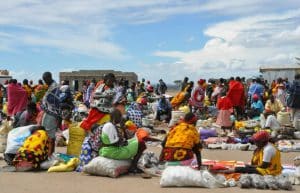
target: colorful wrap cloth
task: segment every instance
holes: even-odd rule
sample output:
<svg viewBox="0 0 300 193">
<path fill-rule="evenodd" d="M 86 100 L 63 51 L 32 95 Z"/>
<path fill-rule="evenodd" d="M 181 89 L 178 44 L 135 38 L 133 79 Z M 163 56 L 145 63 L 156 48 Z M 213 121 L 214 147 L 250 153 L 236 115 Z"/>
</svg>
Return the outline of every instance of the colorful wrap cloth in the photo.
<svg viewBox="0 0 300 193">
<path fill-rule="evenodd" d="M 15 158 L 13 162 L 14 165 L 18 168 L 19 166 L 22 167 L 22 163 L 27 162 L 31 163 L 32 164 L 32 168 L 35 169 L 40 167 L 40 163 L 46 160 L 48 156 L 49 143 L 48 138 L 46 131 L 41 130 L 37 130 L 39 131 L 36 131 L 30 136 L 26 139 L 22 147 L 20 147 Z"/>
<path fill-rule="evenodd" d="M 7 88 L 8 102 L 7 108 L 7 112 L 9 116 L 13 116 L 17 113 L 26 109 L 26 106 L 28 102 L 28 98 L 27 93 L 22 87 L 16 84 L 10 83 Z"/>
</svg>

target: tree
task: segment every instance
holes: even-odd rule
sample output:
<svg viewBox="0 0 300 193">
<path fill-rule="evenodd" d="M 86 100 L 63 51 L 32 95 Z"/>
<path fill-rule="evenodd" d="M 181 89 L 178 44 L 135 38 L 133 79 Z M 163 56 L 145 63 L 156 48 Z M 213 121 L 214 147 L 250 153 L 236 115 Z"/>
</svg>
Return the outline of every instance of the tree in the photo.
<svg viewBox="0 0 300 193">
<path fill-rule="evenodd" d="M 295 57 L 296 61 L 297 59 L 297 64 L 300 65 L 300 58 L 299 57 Z"/>
<path fill-rule="evenodd" d="M 174 83 L 178 88 L 181 86 L 182 80 L 175 80 Z"/>
</svg>

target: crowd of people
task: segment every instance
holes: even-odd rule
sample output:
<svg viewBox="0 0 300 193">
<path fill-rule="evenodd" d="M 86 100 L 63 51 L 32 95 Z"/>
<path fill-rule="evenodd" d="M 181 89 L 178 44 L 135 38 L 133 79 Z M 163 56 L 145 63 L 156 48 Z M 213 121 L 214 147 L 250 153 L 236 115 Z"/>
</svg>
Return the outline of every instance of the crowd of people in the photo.
<svg viewBox="0 0 300 193">
<path fill-rule="evenodd" d="M 296 75 L 293 84 L 286 79 L 279 78 L 271 83 L 264 81 L 260 78 L 256 78 L 249 81 L 239 77 L 226 79 L 200 79 L 195 84 L 186 77 L 182 81 L 180 91 L 174 96 L 167 95 L 168 87 L 162 79 L 154 86 L 144 79 L 130 85 L 128 81 L 123 79 L 117 80 L 113 73 L 106 74 L 102 80 L 88 80 L 83 83 L 83 87 L 78 91 L 73 91 L 67 80 L 57 84 L 50 72 L 45 72 L 35 86 L 32 81 L 24 80 L 22 84 L 15 79 L 9 80 L 5 85 L 1 85 L 0 96 L 1 120 L 12 120 L 14 128 L 31 125 L 30 134 L 16 153 L 5 153 L 5 159 L 7 163 L 14 166 L 22 171 L 32 169 L 39 169 L 41 163 L 50 159 L 55 151 L 56 139 L 58 130 L 65 130 L 73 122 L 78 122 L 86 134 L 79 157 L 80 163 L 76 170 L 82 172 L 82 167 L 95 157 L 99 156 L 119 160 L 133 160 L 129 171 L 138 172 L 137 163 L 143 152 L 147 148 L 146 141 L 152 140 L 148 130 L 143 128 L 143 119 L 149 112 L 153 112 L 157 121 L 169 123 L 172 117 L 172 112 L 178 110 L 184 106 L 188 107 L 188 111 L 182 119 L 170 129 L 162 143 L 163 148 L 160 157 L 160 161 L 179 161 L 191 159 L 195 156 L 200 170 L 201 168 L 201 143 L 198 131 L 195 126 L 198 119 L 209 115 L 209 109 L 217 109 L 216 123 L 223 129 L 224 133 L 234 130 L 234 120 L 245 120 L 260 117 L 265 120 L 262 129 L 276 129 L 276 114 L 283 111 L 290 112 L 295 127 L 300 117 L 300 74 Z M 281 172 L 280 151 L 270 142 L 271 136 L 267 131 L 259 131 L 253 137 L 253 141 L 257 146 L 250 166 L 245 168 L 236 168 L 235 172 L 240 172 L 277 175 Z"/>
</svg>

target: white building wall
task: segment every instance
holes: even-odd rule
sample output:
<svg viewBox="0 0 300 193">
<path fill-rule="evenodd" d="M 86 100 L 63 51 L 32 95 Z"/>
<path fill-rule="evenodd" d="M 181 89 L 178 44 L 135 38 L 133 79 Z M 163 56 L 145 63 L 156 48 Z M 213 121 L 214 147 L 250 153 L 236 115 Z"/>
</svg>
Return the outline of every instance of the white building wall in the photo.
<svg viewBox="0 0 300 193">
<path fill-rule="evenodd" d="M 269 81 L 267 82 L 271 83 L 274 80 L 278 79 L 279 77 L 284 78 L 288 78 L 288 79 L 290 82 L 294 80 L 295 72 L 296 74 L 295 70 L 273 70 L 275 71 L 270 70 L 270 71 L 263 72 L 262 74 L 264 79 Z"/>
</svg>

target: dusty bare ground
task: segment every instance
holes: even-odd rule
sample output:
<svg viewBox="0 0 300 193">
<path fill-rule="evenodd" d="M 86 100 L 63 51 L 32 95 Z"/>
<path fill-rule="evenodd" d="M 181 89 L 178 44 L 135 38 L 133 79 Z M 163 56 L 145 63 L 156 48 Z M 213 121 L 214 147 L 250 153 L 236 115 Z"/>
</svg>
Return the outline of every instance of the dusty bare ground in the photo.
<svg viewBox="0 0 300 193">
<path fill-rule="evenodd" d="M 46 192 L 75 193 L 90 193 L 94 192 L 103 193 L 122 193 L 126 192 L 131 193 L 171 193 L 175 192 L 182 193 L 207 192 L 218 192 L 231 191 L 231 193 L 244 192 L 262 192 L 266 193 L 272 191 L 266 190 L 260 190 L 250 189 L 252 190 L 241 189 L 237 187 L 234 188 L 218 189 L 188 188 L 161 188 L 159 184 L 159 177 L 154 177 L 150 179 L 143 179 L 139 174 L 135 175 L 132 174 L 123 176 L 119 178 L 115 179 L 104 177 L 89 176 L 85 174 L 73 172 L 67 173 L 57 173 L 35 172 L 20 173 L 12 172 L 0 172 L 0 193 L 42 193 Z M 230 160 L 239 160 L 248 162 L 251 157 L 252 152 L 244 151 L 234 151 L 212 150 L 203 150 L 203 158 L 209 159 Z M 282 153 L 282 163 L 292 163 L 293 158 L 300 153 Z M 161 150 L 157 147 L 149 147 L 150 150 L 157 153 Z M 300 192 L 300 186 L 294 186 L 294 192 Z M 4 161 L 0 161 L 0 165 L 5 165 Z M 58 149 L 59 152 L 64 152 L 64 149 Z"/>
</svg>

